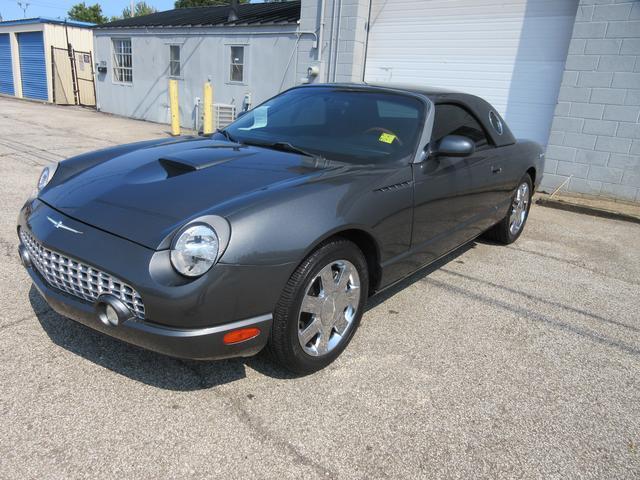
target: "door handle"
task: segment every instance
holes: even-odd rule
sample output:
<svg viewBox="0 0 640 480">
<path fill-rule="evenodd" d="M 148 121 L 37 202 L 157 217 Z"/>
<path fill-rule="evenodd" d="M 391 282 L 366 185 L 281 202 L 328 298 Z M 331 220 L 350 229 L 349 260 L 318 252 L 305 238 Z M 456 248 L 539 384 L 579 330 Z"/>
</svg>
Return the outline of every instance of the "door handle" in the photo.
<svg viewBox="0 0 640 480">
<path fill-rule="evenodd" d="M 492 165 L 491 169 L 493 174 L 498 174 L 502 172 L 502 168 L 500 167 L 493 167 Z"/>
</svg>

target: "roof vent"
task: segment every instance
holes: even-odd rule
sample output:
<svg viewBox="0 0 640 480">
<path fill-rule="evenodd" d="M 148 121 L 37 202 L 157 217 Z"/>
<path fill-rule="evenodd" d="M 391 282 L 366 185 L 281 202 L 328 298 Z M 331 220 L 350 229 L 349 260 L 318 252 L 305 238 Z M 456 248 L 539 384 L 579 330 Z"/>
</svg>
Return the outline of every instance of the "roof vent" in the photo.
<svg viewBox="0 0 640 480">
<path fill-rule="evenodd" d="M 228 22 L 234 22 L 238 21 L 238 0 L 231 0 L 230 4 L 230 8 L 228 16 Z"/>
</svg>

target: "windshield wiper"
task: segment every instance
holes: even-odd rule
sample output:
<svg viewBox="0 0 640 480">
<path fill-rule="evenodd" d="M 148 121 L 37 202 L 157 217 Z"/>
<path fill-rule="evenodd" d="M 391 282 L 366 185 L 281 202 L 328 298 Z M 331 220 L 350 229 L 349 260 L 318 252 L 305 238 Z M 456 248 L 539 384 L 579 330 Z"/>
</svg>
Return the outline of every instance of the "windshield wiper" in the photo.
<svg viewBox="0 0 640 480">
<path fill-rule="evenodd" d="M 310 152 L 295 146 L 288 142 L 279 142 L 269 143 L 255 142 L 255 145 L 267 148 L 271 148 L 277 150 L 293 153 L 299 154 L 313 158 L 323 158 L 319 155 Z"/>
<path fill-rule="evenodd" d="M 240 143 L 232 137 L 228 132 L 226 129 L 216 129 L 216 132 L 221 134 L 229 141 L 235 143 Z"/>
</svg>

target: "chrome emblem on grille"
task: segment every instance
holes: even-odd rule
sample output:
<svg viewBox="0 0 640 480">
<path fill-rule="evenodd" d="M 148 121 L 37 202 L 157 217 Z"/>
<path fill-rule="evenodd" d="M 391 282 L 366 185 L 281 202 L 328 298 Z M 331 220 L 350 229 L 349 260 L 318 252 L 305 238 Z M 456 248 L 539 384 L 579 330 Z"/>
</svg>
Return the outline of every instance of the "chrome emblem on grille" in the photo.
<svg viewBox="0 0 640 480">
<path fill-rule="evenodd" d="M 78 234 L 82 234 L 83 232 L 74 229 L 63 224 L 62 221 L 58 221 L 53 219 L 52 218 L 47 216 L 47 219 L 53 224 L 56 229 L 63 229 L 70 232 Z"/>
</svg>

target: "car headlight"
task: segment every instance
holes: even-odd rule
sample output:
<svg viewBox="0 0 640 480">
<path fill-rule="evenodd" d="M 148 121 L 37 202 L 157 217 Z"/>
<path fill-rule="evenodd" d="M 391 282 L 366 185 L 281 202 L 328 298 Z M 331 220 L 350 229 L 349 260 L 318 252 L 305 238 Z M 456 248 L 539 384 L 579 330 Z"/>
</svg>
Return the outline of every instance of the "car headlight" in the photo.
<svg viewBox="0 0 640 480">
<path fill-rule="evenodd" d="M 42 171 L 38 181 L 37 188 L 38 193 L 50 182 L 54 175 L 57 169 L 58 165 L 56 162 L 45 167 Z"/>
<path fill-rule="evenodd" d="M 204 224 L 193 224 L 185 227 L 178 234 L 172 244 L 171 253 L 171 261 L 175 269 L 181 274 L 188 277 L 195 277 L 203 275 L 215 264 L 218 257 L 220 242 L 215 230 L 211 226 Z"/>
</svg>

